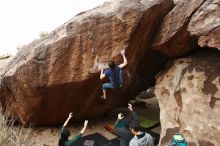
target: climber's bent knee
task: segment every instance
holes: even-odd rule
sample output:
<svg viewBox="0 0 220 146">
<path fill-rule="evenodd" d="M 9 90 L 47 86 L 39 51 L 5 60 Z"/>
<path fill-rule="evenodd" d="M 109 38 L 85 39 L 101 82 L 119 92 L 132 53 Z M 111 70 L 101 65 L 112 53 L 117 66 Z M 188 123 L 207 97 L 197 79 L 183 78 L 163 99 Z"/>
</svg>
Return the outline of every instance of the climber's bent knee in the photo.
<svg viewBox="0 0 220 146">
<path fill-rule="evenodd" d="M 114 89 L 113 85 L 110 83 L 104 83 L 102 86 L 103 91 L 105 89 Z"/>
</svg>

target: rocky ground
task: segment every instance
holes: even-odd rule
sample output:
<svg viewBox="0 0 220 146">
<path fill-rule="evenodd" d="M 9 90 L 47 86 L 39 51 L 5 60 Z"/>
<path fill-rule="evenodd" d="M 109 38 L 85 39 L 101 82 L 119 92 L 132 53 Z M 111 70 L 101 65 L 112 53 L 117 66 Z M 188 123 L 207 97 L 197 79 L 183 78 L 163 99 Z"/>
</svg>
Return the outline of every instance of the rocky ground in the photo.
<svg viewBox="0 0 220 146">
<path fill-rule="evenodd" d="M 29 140 L 32 146 L 53 146 L 57 145 L 58 140 L 58 136 L 61 126 L 61 124 L 59 128 L 59 126 L 55 127 L 48 127 L 32 128 L 30 133 Z M 126 107 L 122 107 L 116 109 L 105 116 L 103 117 L 97 118 L 99 119 L 89 121 L 89 125 L 87 131 L 86 129 L 85 135 L 91 134 L 96 132 L 100 133 L 110 140 L 111 139 L 115 138 L 115 136 L 104 129 L 105 124 L 114 123 L 117 117 L 117 113 L 122 112 L 124 113 L 128 111 Z M 139 105 L 134 108 L 139 115 L 147 117 L 148 119 L 157 120 L 159 119 L 159 110 L 158 103 L 156 98 L 151 98 L 147 99 L 141 99 L 145 101 L 147 106 L 139 104 Z M 80 124 L 75 124 L 71 125 L 68 127 L 71 132 L 71 135 L 73 135 L 80 131 L 82 127 L 82 123 Z M 152 131 L 159 133 L 160 131 L 160 126 L 156 127 Z M 23 133 L 25 134 L 30 129 L 26 128 Z"/>
</svg>

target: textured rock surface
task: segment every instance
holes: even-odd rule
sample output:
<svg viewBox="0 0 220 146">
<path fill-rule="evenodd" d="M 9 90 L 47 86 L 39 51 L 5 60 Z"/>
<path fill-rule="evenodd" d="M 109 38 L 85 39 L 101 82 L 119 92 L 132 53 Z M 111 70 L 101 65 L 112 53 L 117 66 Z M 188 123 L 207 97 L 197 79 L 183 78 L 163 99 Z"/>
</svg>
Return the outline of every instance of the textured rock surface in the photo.
<svg viewBox="0 0 220 146">
<path fill-rule="evenodd" d="M 160 116 L 162 129 L 161 134 L 161 145 L 168 145 L 172 137 L 175 132 L 180 132 L 184 134 L 184 136 L 191 146 L 218 146 L 220 143 L 220 122 L 219 118 L 220 108 L 220 51 L 216 50 L 206 50 L 200 52 L 196 54 L 192 57 L 179 59 L 174 61 L 165 71 L 158 74 L 157 78 L 157 82 L 155 92 L 156 96 L 159 101 L 160 109 Z"/>
<path fill-rule="evenodd" d="M 207 47 L 219 48 L 220 38 L 220 9 L 219 0 L 190 0 L 188 1 L 184 0 L 175 1 L 176 4 L 172 11 L 170 11 L 162 21 L 159 29 L 155 37 L 152 47 L 155 49 L 160 51 L 169 56 L 174 57 L 184 55 L 194 49 L 197 49 L 197 45 L 200 45 L 202 47 L 209 46 Z"/>
<path fill-rule="evenodd" d="M 69 112 L 73 112 L 74 119 L 91 118 L 102 114 L 114 107 L 123 104 L 128 101 L 130 96 L 137 94 L 143 88 L 150 86 L 154 81 L 154 76 L 165 62 L 166 64 L 166 58 L 148 48 L 151 37 L 160 21 L 171 8 L 173 4 L 171 0 L 118 0 L 105 3 L 101 6 L 86 12 L 81 13 L 51 33 L 46 37 L 40 40 L 36 40 L 21 49 L 10 64 L 1 82 L 0 90 L 1 102 L 3 106 L 3 112 L 8 111 L 9 115 L 18 118 L 23 124 L 42 125 L 51 125 L 63 122 Z M 124 72 L 125 79 L 125 86 L 121 89 L 108 93 L 109 96 L 107 102 L 100 99 L 102 82 L 99 79 L 99 68 L 107 60 L 111 59 L 122 62 L 119 53 L 123 48 L 126 49 L 126 53 L 129 63 Z M 154 61 L 156 57 L 157 62 Z M 141 82 L 146 80 L 148 82 Z"/>
<path fill-rule="evenodd" d="M 193 49 L 196 44 L 197 44 L 195 39 L 190 38 L 190 34 L 187 30 L 187 28 L 190 18 L 201 5 L 204 1 L 205 0 L 191 0 L 187 1 L 183 0 L 179 0 L 177 4 L 175 6 L 172 11 L 170 11 L 162 21 L 160 28 L 158 32 L 155 36 L 155 39 L 153 44 L 153 48 L 162 52 L 170 56 L 174 57 L 182 55 Z"/>
<path fill-rule="evenodd" d="M 9 55 L 2 55 L 0 58 L 1 58 L 0 61 L 0 79 L 1 81 L 1 77 L 2 77 L 4 73 L 6 68 L 7 68 L 8 63 L 13 59 L 13 57 Z"/>
<path fill-rule="evenodd" d="M 218 48 L 220 51 L 220 0 L 208 0 L 204 2 L 204 3 L 197 11 L 192 17 L 189 24 L 188 29 L 189 30 L 191 35 L 199 38 L 198 43 L 201 47 L 207 46 L 209 47 Z"/>
</svg>

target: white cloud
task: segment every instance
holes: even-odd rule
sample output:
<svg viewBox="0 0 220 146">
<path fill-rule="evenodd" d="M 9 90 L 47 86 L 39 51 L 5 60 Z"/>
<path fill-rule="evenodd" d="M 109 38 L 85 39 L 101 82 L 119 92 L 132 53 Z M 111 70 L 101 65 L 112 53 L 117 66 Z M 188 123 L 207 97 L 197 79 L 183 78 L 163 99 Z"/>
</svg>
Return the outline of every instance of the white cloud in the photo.
<svg viewBox="0 0 220 146">
<path fill-rule="evenodd" d="M 0 27 L 0 53 L 7 53 L 16 54 L 16 46 L 29 43 L 33 40 L 37 38 L 42 31 L 51 31 L 70 19 L 75 15 L 80 12 L 90 9 L 103 3 L 106 0 L 0 0 L 0 16 L 1 20 Z"/>
</svg>

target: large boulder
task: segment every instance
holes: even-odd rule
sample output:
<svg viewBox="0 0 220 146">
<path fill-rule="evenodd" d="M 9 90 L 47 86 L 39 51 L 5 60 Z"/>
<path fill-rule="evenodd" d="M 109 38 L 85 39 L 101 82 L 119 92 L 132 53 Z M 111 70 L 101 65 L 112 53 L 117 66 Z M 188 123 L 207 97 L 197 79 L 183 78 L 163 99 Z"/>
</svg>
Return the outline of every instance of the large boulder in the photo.
<svg viewBox="0 0 220 146">
<path fill-rule="evenodd" d="M 140 90 L 145 89 L 154 83 L 154 76 L 167 60 L 164 56 L 148 48 L 152 37 L 158 26 L 160 21 L 169 11 L 173 5 L 172 0 L 113 0 L 91 10 L 79 14 L 52 32 L 47 36 L 39 40 L 36 40 L 20 49 L 18 53 L 8 66 L 0 85 L 0 99 L 3 109 L 3 113 L 7 116 L 14 117 L 24 124 L 41 125 L 51 125 L 58 124 L 64 121 L 69 112 L 73 112 L 74 118 L 76 120 L 98 116 L 115 107 L 123 104 L 129 100 L 130 96 L 138 94 Z M 102 82 L 99 79 L 100 67 L 108 60 L 114 60 L 119 63 L 123 61 L 120 55 L 121 49 L 125 49 L 128 60 L 128 65 L 124 72 L 124 86 L 120 89 L 108 92 L 108 100 L 104 101 L 100 99 Z M 154 62 L 155 58 L 158 61 Z"/>
<path fill-rule="evenodd" d="M 152 44 L 152 48 L 161 52 L 171 57 L 177 57 L 182 56 L 189 53 L 193 50 L 199 49 L 198 46 L 202 47 L 206 47 L 206 46 L 220 49 L 220 40 L 219 36 L 220 32 L 220 21 L 219 17 L 220 11 L 220 5 L 219 7 L 220 1 L 218 0 L 179 0 L 174 2 L 177 3 L 172 10 L 166 15 L 162 21 L 160 27 L 159 25 L 158 31 L 154 36 L 154 40 Z"/>
<path fill-rule="evenodd" d="M 189 24 L 188 29 L 191 35 L 191 36 L 198 37 L 198 44 L 202 47 L 209 46 L 207 47 L 218 48 L 220 51 L 220 0 L 206 0 L 203 4 L 196 12 L 192 17 Z"/>
<path fill-rule="evenodd" d="M 178 132 L 182 133 L 188 142 L 190 146 L 218 146 L 220 143 L 220 122 L 219 118 L 220 108 L 220 51 L 216 50 L 205 50 L 198 53 L 190 57 L 178 59 L 169 65 L 166 70 L 158 74 L 155 92 L 156 96 L 159 101 L 160 111 L 160 117 L 162 129 L 161 134 L 161 139 L 160 144 L 163 146 L 169 144 L 171 140 L 174 133 Z"/>
</svg>

